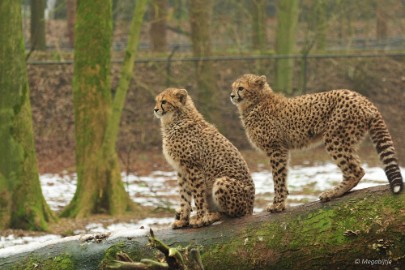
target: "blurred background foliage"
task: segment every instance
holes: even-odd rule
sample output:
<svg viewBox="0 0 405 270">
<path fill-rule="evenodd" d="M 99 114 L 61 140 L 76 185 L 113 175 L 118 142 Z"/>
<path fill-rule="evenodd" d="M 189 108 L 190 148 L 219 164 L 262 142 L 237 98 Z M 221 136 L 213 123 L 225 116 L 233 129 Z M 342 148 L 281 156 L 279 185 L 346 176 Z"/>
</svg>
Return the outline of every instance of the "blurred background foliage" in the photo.
<svg viewBox="0 0 405 270">
<path fill-rule="evenodd" d="M 405 0 L 372 0 L 362 1 L 340 0 L 241 0 L 204 0 L 156 0 L 149 3 L 142 30 L 138 58 L 134 71 L 134 79 L 129 90 L 121 124 L 120 138 L 117 147 L 123 161 L 142 151 L 159 150 L 161 143 L 159 123 L 153 116 L 154 96 L 168 86 L 187 88 L 196 102 L 198 109 L 234 143 L 242 149 L 249 147 L 235 109 L 228 99 L 231 82 L 244 73 L 264 73 L 275 91 L 281 91 L 290 96 L 333 89 L 344 88 L 355 90 L 368 97 L 379 107 L 387 121 L 397 146 L 401 161 L 405 159 L 405 132 L 403 126 L 405 116 Z M 39 163 L 43 170 L 58 170 L 74 166 L 74 122 L 72 98 L 73 52 L 75 0 L 23 0 L 23 22 L 28 58 L 32 105 Z M 115 91 L 135 0 L 113 0 L 114 39 L 113 44 L 112 93 Z"/>
</svg>

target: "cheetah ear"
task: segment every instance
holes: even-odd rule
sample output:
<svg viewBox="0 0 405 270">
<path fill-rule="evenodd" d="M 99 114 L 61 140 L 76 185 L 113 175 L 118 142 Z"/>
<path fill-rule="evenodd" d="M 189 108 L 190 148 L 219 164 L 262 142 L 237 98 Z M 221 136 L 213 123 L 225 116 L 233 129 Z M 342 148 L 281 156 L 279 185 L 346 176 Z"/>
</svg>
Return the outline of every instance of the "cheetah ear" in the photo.
<svg viewBox="0 0 405 270">
<path fill-rule="evenodd" d="M 180 102 L 184 105 L 185 104 L 188 93 L 186 89 L 178 89 L 178 92 L 177 90 L 176 96 Z"/>
<path fill-rule="evenodd" d="M 264 85 L 267 81 L 267 79 L 265 75 L 262 75 L 258 77 L 254 82 L 254 84 L 261 87 L 264 86 Z"/>
</svg>

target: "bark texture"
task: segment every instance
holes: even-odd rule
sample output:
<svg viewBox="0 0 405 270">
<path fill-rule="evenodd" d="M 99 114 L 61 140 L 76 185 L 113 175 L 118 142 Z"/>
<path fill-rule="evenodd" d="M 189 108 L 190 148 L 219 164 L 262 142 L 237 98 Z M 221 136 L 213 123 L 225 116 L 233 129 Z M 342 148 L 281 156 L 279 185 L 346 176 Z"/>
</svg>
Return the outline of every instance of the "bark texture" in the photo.
<svg viewBox="0 0 405 270">
<path fill-rule="evenodd" d="M 372 263 L 380 269 L 402 269 L 405 265 L 405 194 L 392 195 L 387 185 L 352 192 L 343 197 L 327 203 L 314 202 L 290 209 L 283 213 L 277 214 L 264 213 L 239 219 L 229 219 L 221 223 L 199 229 L 165 230 L 155 231 L 155 236 L 170 247 L 200 247 L 202 262 L 207 269 L 369 269 Z M 140 230 L 107 236 L 107 235 L 65 238 L 58 243 L 49 244 L 35 250 L 14 252 L 6 249 L 0 251 L 0 269 L 27 269 L 27 265 L 37 265 L 36 269 L 47 269 L 47 263 L 63 262 L 73 268 L 58 268 L 61 269 L 103 269 L 116 258 L 117 252 L 122 251 L 126 253 L 134 260 L 145 258 L 154 258 L 154 250 L 146 246 L 149 229 Z M 387 265 L 382 265 L 384 261 Z"/>
<path fill-rule="evenodd" d="M 28 81 L 25 60 L 25 52 L 22 29 L 21 8 L 20 1 L 6 0 L 0 2 L 0 132 L 0 228 L 18 228 L 32 230 L 46 230 L 48 222 L 53 220 L 54 216 L 45 202 L 40 185 L 33 135 L 32 120 Z"/>
<path fill-rule="evenodd" d="M 168 0 L 157 0 L 155 1 L 150 1 L 151 15 L 152 19 L 149 33 L 152 49 L 154 52 L 165 52 L 167 48 L 166 27 L 166 21 L 168 6 Z"/>
<path fill-rule="evenodd" d="M 254 0 L 250 2 L 250 6 L 252 21 L 252 44 L 253 49 L 258 50 L 261 55 L 264 51 L 266 43 L 266 5 L 267 1 L 263 0 Z"/>
<path fill-rule="evenodd" d="M 77 7 L 74 70 L 73 90 L 75 115 L 76 161 L 76 169 L 78 177 L 77 189 L 73 199 L 63 212 L 62 216 L 77 217 L 82 217 L 99 212 L 108 212 L 110 199 L 112 182 L 108 183 L 108 179 L 114 179 L 119 176 L 119 169 L 116 164 L 100 164 L 98 157 L 103 140 L 106 125 L 110 111 L 111 105 L 110 76 L 110 52 L 112 36 L 111 1 L 107 0 L 99 0 L 95 1 L 77 1 Z M 119 187 L 118 193 L 125 193 L 125 189 Z M 104 170 L 109 167 L 109 174 Z"/>
<path fill-rule="evenodd" d="M 74 46 L 74 29 L 76 13 L 76 0 L 66 0 L 66 4 L 67 28 L 67 35 L 70 48 L 73 48 Z"/>
<path fill-rule="evenodd" d="M 31 49 L 40 50 L 45 50 L 46 48 L 45 22 L 45 11 L 46 1 L 44 0 L 31 0 Z"/>
<path fill-rule="evenodd" d="M 75 61 L 73 89 L 74 93 L 76 138 L 76 168 L 78 176 L 77 190 L 71 203 L 64 210 L 61 216 L 74 217 L 84 217 L 96 213 L 107 213 L 113 215 L 118 215 L 130 210 L 134 210 L 138 207 L 132 202 L 124 187 L 121 177 L 118 158 L 115 147 L 119 130 L 119 126 L 126 95 L 131 78 L 139 40 L 140 31 L 147 2 L 146 0 L 137 1 L 131 25 L 130 32 L 119 84 L 113 100 L 111 95 L 110 82 L 111 57 L 110 53 L 112 38 L 112 18 L 111 1 L 107 0 L 78 2 L 76 35 L 75 44 Z"/>
<path fill-rule="evenodd" d="M 276 43 L 276 54 L 283 55 L 288 55 L 293 54 L 294 50 L 295 42 L 296 27 L 298 19 L 298 10 L 299 0 L 284 0 L 277 2 L 277 20 Z M 278 90 L 283 91 L 290 94 L 292 93 L 292 81 L 294 60 L 290 58 L 276 60 L 276 73 L 275 88 Z"/>
<path fill-rule="evenodd" d="M 389 15 L 387 14 L 386 7 L 387 3 L 386 2 L 381 0 L 377 0 L 376 7 L 376 36 L 377 40 L 382 41 L 387 38 L 388 34 L 388 23 Z"/>
<path fill-rule="evenodd" d="M 201 60 L 201 61 L 196 62 L 196 67 L 197 95 L 197 104 L 201 111 L 208 121 L 215 121 L 218 128 L 221 129 L 222 121 L 220 121 L 221 117 L 218 110 L 217 103 L 219 90 L 216 81 L 216 72 L 215 67 L 212 61 L 205 61 Z M 190 2 L 189 6 L 192 48 L 194 57 L 199 58 L 211 56 L 212 51 L 211 44 L 210 24 L 212 9 L 212 0 L 196 0 Z"/>
</svg>

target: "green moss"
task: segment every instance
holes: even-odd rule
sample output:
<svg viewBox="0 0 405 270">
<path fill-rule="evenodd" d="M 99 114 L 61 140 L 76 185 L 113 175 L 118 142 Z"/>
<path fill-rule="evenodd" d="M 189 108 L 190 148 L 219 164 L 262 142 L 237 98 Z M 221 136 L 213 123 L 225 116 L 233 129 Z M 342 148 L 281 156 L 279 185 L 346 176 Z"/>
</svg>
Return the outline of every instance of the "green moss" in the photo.
<svg viewBox="0 0 405 270">
<path fill-rule="evenodd" d="M 405 196 L 402 194 L 399 195 L 385 196 L 385 200 L 384 198 L 383 203 L 385 206 L 389 206 L 392 209 L 396 211 L 399 211 L 404 209 L 405 205 Z"/>
<path fill-rule="evenodd" d="M 402 233 L 400 227 L 393 227 L 394 221 L 399 219 L 405 220 L 405 212 L 398 211 L 404 208 L 405 202 L 405 196 L 394 196 L 389 193 L 380 197 L 367 197 L 361 200 L 357 199 L 342 202 L 338 205 L 326 205 L 322 208 L 294 217 L 284 215 L 282 220 L 264 223 L 259 227 L 255 224 L 249 227 L 236 238 L 225 245 L 215 245 L 202 254 L 203 262 L 207 269 L 214 269 L 220 265 L 225 265 L 233 269 L 289 269 L 298 267 L 305 269 L 316 268 L 320 266 L 339 264 L 352 266 L 356 258 L 388 258 L 394 260 L 402 255 L 405 248 L 405 237 Z M 387 249 L 376 249 L 376 244 L 380 244 L 383 238 L 384 246 L 387 242 Z M 346 236 L 345 232 L 350 231 L 360 231 L 358 236 Z"/>
<path fill-rule="evenodd" d="M 112 246 L 106 250 L 104 257 L 102 261 L 102 263 L 105 262 L 112 261 L 110 260 L 115 260 L 116 256 L 116 254 L 124 249 L 125 245 L 125 244 L 121 242 Z"/>
<path fill-rule="evenodd" d="M 54 269 L 63 270 L 74 270 L 75 268 L 74 263 L 71 257 L 67 255 L 61 255 L 56 257 L 47 259 L 45 260 L 41 258 L 31 257 L 27 260 L 18 264 L 13 267 L 13 270 L 56 270 Z"/>
<path fill-rule="evenodd" d="M 150 259 L 154 260 L 157 258 L 157 254 L 161 255 L 160 251 L 152 248 L 146 243 L 135 241 L 133 242 L 129 241 L 124 242 L 120 242 L 110 247 L 105 251 L 104 256 L 102 260 L 99 265 L 99 269 L 106 269 L 106 266 L 110 264 L 114 260 L 116 260 L 116 254 L 119 252 L 123 252 L 127 254 L 133 261 L 139 261 L 143 259 Z M 181 249 L 180 245 L 178 249 Z"/>
<path fill-rule="evenodd" d="M 202 262 L 206 270 L 207 269 L 218 269 L 218 266 L 223 265 L 230 269 L 240 269 L 238 270 L 247 269 L 254 269 L 251 261 L 247 260 L 248 256 L 247 256 L 249 248 L 248 248 L 238 241 L 232 241 L 224 245 L 216 245 L 212 246 L 209 250 L 201 254 Z"/>
<path fill-rule="evenodd" d="M 149 254 L 148 253 L 149 249 L 143 246 L 142 246 L 138 243 L 133 243 L 137 245 L 137 247 L 131 247 L 127 244 L 123 242 L 120 242 L 116 244 L 107 249 L 101 262 L 100 263 L 99 268 L 101 269 L 105 269 L 105 268 L 108 264 L 114 260 L 116 260 L 116 254 L 121 251 L 124 252 L 129 255 L 129 257 L 133 259 L 134 261 L 144 259 L 142 258 L 147 258 Z"/>
</svg>

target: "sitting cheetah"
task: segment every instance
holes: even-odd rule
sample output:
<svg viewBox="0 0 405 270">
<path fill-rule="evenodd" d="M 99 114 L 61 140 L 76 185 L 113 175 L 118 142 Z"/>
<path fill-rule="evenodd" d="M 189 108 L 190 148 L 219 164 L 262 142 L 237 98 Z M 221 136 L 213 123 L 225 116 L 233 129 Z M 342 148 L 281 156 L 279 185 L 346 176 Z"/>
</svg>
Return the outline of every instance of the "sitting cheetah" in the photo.
<svg viewBox="0 0 405 270">
<path fill-rule="evenodd" d="M 209 225 L 220 219 L 222 214 L 232 217 L 238 217 L 253 213 L 255 188 L 246 163 L 242 156 L 233 144 L 220 134 L 214 126 L 206 122 L 195 107 L 191 98 L 185 89 L 168 88 L 157 96 L 154 111 L 155 116 L 161 120 L 161 128 L 163 140 L 163 153 L 167 161 L 178 173 L 178 182 L 180 190 L 180 208 L 176 213 L 176 221 L 171 225 L 174 229 L 187 226 L 200 227 Z M 193 198 L 197 212 L 190 220 L 191 204 Z"/>
<path fill-rule="evenodd" d="M 275 197 L 272 205 L 267 206 L 267 211 L 278 212 L 285 210 L 285 200 L 288 194 L 286 183 L 289 150 L 307 147 L 314 143 L 323 141 L 327 151 L 341 170 L 343 174 L 343 180 L 338 186 L 321 194 L 319 199 L 323 202 L 341 196 L 355 187 L 365 174 L 357 154 L 357 146 L 368 131 L 382 162 L 393 193 L 399 193 L 404 185 L 396 157 L 392 139 L 385 123 L 377 108 L 368 100 L 359 94 L 348 90 L 337 90 L 300 96 L 292 98 L 287 98 L 282 95 L 274 93 L 267 82 L 266 77 L 249 74 L 245 74 L 232 83 L 231 100 L 237 107 L 249 140 L 257 148 L 262 151 L 269 157 L 273 176 Z"/>
</svg>

